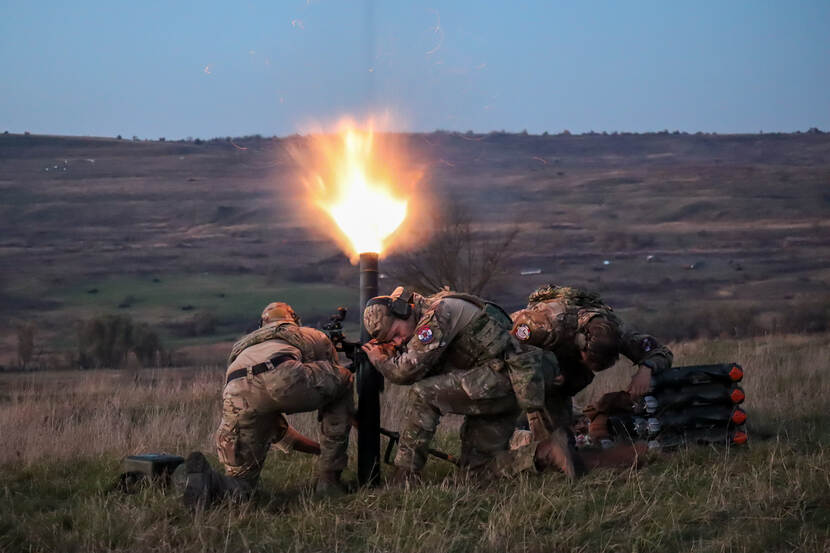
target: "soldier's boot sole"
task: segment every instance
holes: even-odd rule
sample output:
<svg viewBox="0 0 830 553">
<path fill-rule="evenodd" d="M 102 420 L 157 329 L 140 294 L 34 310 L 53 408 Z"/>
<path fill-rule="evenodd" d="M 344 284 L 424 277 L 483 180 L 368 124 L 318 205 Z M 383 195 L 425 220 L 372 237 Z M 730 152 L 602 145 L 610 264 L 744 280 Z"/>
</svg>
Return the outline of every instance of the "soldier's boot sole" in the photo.
<svg viewBox="0 0 830 553">
<path fill-rule="evenodd" d="M 204 455 L 200 452 L 193 452 L 186 458 L 185 465 L 186 481 L 183 493 L 183 501 L 185 506 L 191 509 L 202 508 L 209 506 L 215 498 L 216 494 L 214 488 L 214 475 L 213 471 Z"/>
<path fill-rule="evenodd" d="M 560 428 L 551 433 L 550 438 L 539 443 L 536 450 L 535 457 L 535 462 L 538 470 L 543 471 L 549 468 L 554 468 L 559 470 L 565 474 L 569 479 L 576 479 L 584 473 L 581 461 L 577 456 L 575 451 L 569 440 L 567 432 L 564 429 Z"/>
</svg>

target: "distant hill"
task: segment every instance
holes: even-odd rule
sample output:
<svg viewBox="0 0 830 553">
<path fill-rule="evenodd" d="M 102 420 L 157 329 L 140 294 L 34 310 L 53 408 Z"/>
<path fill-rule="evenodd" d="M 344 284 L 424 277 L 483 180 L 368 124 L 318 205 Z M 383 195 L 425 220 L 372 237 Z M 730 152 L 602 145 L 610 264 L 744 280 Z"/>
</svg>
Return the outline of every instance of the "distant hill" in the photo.
<svg viewBox="0 0 830 553">
<path fill-rule="evenodd" d="M 546 281 L 578 284 L 598 289 L 630 319 L 670 337 L 826 329 L 830 302 L 830 135 L 821 133 L 744 135 L 627 134 L 542 136 L 493 133 L 484 135 L 442 133 L 401 135 L 412 158 L 425 169 L 424 184 L 436 198 L 453 196 L 466 205 L 485 231 L 516 223 L 521 227 L 508 277 L 490 291 L 507 308 L 519 307 L 530 290 Z M 295 165 L 285 147 L 302 145 L 302 138 L 269 139 L 256 137 L 195 143 L 0 134 L 0 335 L 5 336 L 0 357 L 14 355 L 14 327 L 21 321 L 36 321 L 51 343 L 70 346 L 72 322 L 99 312 L 123 312 L 166 328 L 169 340 L 191 343 L 215 341 L 243 331 L 260 301 L 303 284 L 296 301 L 304 302 L 307 320 L 323 319 L 338 301 L 357 303 L 349 288 L 357 283 L 356 271 L 319 229 L 327 221 L 307 217 L 296 208 L 302 197 Z M 183 338 L 174 332 L 190 314 L 182 306 L 217 316 L 216 335 Z M 331 306 L 315 300 L 324 288 Z"/>
</svg>

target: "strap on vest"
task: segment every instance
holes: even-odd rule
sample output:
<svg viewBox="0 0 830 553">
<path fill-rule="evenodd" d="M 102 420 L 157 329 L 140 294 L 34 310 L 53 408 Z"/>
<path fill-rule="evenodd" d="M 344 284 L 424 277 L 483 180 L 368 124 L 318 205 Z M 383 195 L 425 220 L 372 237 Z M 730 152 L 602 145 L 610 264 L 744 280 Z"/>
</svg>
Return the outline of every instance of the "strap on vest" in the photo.
<svg viewBox="0 0 830 553">
<path fill-rule="evenodd" d="M 252 375 L 257 375 L 268 370 L 275 368 L 288 361 L 296 361 L 295 357 L 284 353 L 275 356 L 262 363 L 257 364 L 253 366 L 235 370 L 228 374 L 226 384 L 238 378 L 246 377 L 249 367 Z"/>
</svg>

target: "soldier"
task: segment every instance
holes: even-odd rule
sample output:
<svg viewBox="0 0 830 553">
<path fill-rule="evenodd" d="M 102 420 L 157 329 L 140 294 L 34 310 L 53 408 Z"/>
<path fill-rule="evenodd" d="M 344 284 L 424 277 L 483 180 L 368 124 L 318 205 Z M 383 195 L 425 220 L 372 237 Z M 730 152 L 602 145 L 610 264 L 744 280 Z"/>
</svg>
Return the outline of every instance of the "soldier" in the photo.
<svg viewBox="0 0 830 553">
<path fill-rule="evenodd" d="M 548 467 L 557 467 L 571 477 L 577 474 L 565 431 L 556 432 L 545 441 L 536 441 L 512 451 L 508 447 L 517 417 L 523 408 L 533 411 L 544 407 L 544 383 L 537 368 L 547 361 L 547 369 L 555 371 L 555 359 L 538 348 L 523 347 L 510 335 L 511 321 L 501 308 L 474 296 L 445 291 L 429 297 L 407 293 L 400 287 L 390 296 L 379 296 L 369 301 L 364 312 L 364 325 L 373 339 L 363 347 L 370 361 L 384 377 L 397 384 L 410 385 L 398 452 L 395 459 L 395 482 L 417 480 L 426 462 L 427 450 L 442 415 L 448 413 L 466 415 L 461 430 L 462 451 L 460 465 L 494 475 L 509 475 L 524 470 L 543 470 Z"/>
<path fill-rule="evenodd" d="M 628 391 L 634 397 L 642 396 L 648 391 L 652 376 L 671 367 L 673 353 L 651 336 L 636 332 L 629 328 L 597 294 L 576 288 L 545 285 L 530 294 L 528 307 L 512 314 L 513 334 L 522 343 L 535 345 L 555 354 L 561 368 L 557 391 L 563 401 L 557 403 L 567 407 L 562 411 L 552 414 L 560 425 L 570 425 L 571 397 L 584 388 L 593 380 L 594 374 L 613 366 L 621 353 L 639 367 L 631 380 Z"/>
<path fill-rule="evenodd" d="M 326 335 L 315 329 L 299 326 L 300 320 L 288 303 L 276 302 L 268 305 L 261 314 L 261 327 L 239 340 L 234 346 L 230 355 L 223 395 L 223 414 L 216 436 L 217 452 L 226 474 L 222 475 L 212 471 L 203 454 L 195 452 L 188 457 L 178 478 L 184 487 L 184 502 L 190 506 L 209 502 L 227 495 L 246 498 L 256 485 L 268 451 L 274 441 L 301 451 L 314 452 L 316 445 L 289 427 L 283 414 L 319 410 L 320 430 L 320 457 L 317 464 L 316 494 L 327 495 L 343 492 L 339 475 L 347 463 L 347 450 L 353 401 L 351 373 L 338 364 L 334 347 Z"/>
</svg>

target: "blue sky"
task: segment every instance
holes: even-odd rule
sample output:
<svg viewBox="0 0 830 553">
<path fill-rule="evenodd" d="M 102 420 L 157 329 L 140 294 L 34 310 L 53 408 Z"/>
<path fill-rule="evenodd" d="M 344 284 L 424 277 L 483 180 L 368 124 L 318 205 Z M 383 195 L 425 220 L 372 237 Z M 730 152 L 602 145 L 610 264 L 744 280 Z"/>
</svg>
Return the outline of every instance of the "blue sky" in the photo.
<svg viewBox="0 0 830 553">
<path fill-rule="evenodd" d="M 330 123 L 343 116 L 391 111 L 400 130 L 448 130 L 556 132 L 672 130 L 730 132 L 787 131 L 830 127 L 830 1 L 699 1 L 437 2 L 300 0 L 232 2 L 0 1 L 0 131 L 60 134 L 181 138 L 252 134 L 283 135 L 307 129 L 310 123 Z"/>
</svg>

